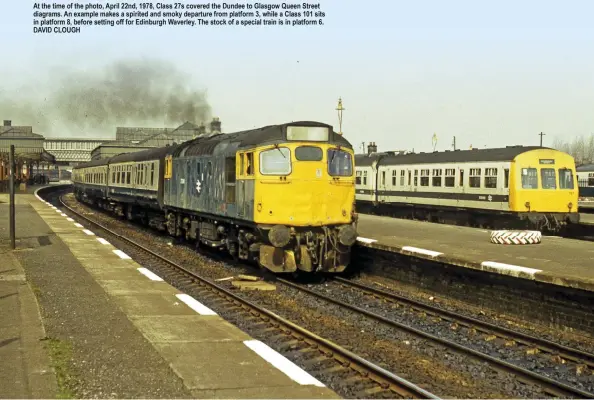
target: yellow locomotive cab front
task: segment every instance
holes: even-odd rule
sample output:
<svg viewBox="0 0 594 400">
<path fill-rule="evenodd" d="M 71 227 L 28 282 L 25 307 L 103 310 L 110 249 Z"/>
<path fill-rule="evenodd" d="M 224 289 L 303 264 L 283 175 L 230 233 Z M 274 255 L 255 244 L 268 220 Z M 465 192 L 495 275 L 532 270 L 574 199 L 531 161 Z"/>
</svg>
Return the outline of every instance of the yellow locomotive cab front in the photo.
<svg viewBox="0 0 594 400">
<path fill-rule="evenodd" d="M 578 187 L 574 159 L 568 154 L 552 149 L 540 149 L 523 153 L 517 156 L 512 163 L 510 173 L 514 180 L 514 184 L 510 185 L 510 206 L 512 210 L 524 216 L 539 226 L 551 228 L 550 227 L 568 222 L 573 223 L 579 222 L 578 203 Z"/>
<path fill-rule="evenodd" d="M 353 153 L 350 149 L 338 148 L 329 144 L 291 143 L 259 149 L 255 190 L 255 203 L 254 222 L 261 224 L 283 224 L 300 227 L 350 224 L 353 212 L 355 192 L 353 172 Z"/>
</svg>

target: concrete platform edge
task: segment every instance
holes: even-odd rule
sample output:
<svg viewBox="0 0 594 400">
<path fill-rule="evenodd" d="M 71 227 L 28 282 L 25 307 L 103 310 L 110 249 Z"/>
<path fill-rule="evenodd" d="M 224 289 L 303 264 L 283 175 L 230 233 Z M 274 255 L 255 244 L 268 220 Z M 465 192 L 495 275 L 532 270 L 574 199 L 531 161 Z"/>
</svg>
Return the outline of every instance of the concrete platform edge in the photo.
<svg viewBox="0 0 594 400">
<path fill-rule="evenodd" d="M 508 266 L 509 268 L 498 269 L 494 268 L 490 268 L 484 263 L 497 262 L 494 260 L 485 260 L 481 262 L 446 255 L 440 252 L 427 249 L 417 249 L 414 251 L 405 250 L 407 246 L 396 246 L 383 244 L 374 239 L 358 237 L 356 245 L 372 249 L 381 250 L 388 252 L 400 254 L 424 260 L 443 263 L 464 268 L 468 268 L 485 272 L 511 276 L 522 279 L 531 280 L 571 288 L 594 292 L 594 280 L 585 278 L 581 279 L 582 280 L 569 277 L 564 277 L 556 274 L 515 265 L 502 264 L 502 266 Z M 522 271 L 524 268 L 526 272 Z"/>
</svg>

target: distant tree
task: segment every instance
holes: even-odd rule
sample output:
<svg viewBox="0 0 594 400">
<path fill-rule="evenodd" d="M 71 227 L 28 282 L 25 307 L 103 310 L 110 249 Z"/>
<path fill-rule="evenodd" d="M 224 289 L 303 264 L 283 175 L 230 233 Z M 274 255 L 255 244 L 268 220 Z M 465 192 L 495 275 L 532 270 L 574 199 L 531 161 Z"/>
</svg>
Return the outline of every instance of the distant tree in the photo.
<svg viewBox="0 0 594 400">
<path fill-rule="evenodd" d="M 578 136 L 580 137 L 575 137 L 570 141 L 557 137 L 554 139 L 551 147 L 569 154 L 574 158 L 577 165 L 581 165 L 585 164 L 594 163 L 594 133 L 588 137 Z"/>
</svg>

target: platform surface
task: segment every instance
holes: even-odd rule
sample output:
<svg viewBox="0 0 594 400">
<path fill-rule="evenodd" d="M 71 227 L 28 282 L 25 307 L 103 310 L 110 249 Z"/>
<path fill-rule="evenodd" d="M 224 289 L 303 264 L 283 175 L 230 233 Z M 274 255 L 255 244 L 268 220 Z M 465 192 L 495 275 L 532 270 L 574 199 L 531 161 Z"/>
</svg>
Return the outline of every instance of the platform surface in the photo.
<svg viewBox="0 0 594 400">
<path fill-rule="evenodd" d="M 54 305 L 51 300 L 63 305 L 70 313 L 55 311 L 48 322 L 52 327 L 53 334 L 70 337 L 81 346 L 94 344 L 98 352 L 87 360 L 95 365 L 87 366 L 105 374 L 98 374 L 93 384 L 113 386 L 112 396 L 123 398 L 129 397 L 258 398 L 340 398 L 336 394 L 303 370 L 263 343 L 253 339 L 206 307 L 197 299 L 182 293 L 132 260 L 127 255 L 93 232 L 76 225 L 67 215 L 29 194 L 17 195 L 17 219 L 18 259 L 43 292 L 61 293 L 59 297 L 41 301 L 50 310 Z M 0 203 L 0 221 L 7 222 L 8 205 Z M 0 343 L 8 338 L 13 333 L 0 330 Z M 0 233 L 6 248 L 8 234 L 6 229 Z M 84 324 L 73 326 L 81 315 L 85 316 Z M 0 373 L 0 388 L 8 383 Z M 125 385 L 142 387 L 133 393 Z M 59 273 L 58 268 L 70 265 L 69 269 Z M 55 397 L 50 394 L 40 393 L 37 397 Z M 123 342 L 116 349 L 114 344 L 109 341 Z"/>
<path fill-rule="evenodd" d="M 541 244 L 525 245 L 508 245 L 494 244 L 490 242 L 490 231 L 480 229 L 370 215 L 360 214 L 358 226 L 359 244 L 364 246 L 380 248 L 405 254 L 418 255 L 424 258 L 455 261 L 455 265 L 511 275 L 517 274 L 521 278 L 532 279 L 594 291 L 594 242 L 543 236 Z"/>
</svg>

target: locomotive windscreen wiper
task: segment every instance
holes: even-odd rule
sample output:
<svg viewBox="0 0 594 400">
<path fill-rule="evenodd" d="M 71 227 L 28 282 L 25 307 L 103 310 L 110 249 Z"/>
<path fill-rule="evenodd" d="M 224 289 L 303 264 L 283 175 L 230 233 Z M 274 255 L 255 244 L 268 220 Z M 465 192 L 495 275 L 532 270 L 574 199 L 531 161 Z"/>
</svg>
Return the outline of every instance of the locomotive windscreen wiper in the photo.
<svg viewBox="0 0 594 400">
<path fill-rule="evenodd" d="M 283 158 L 287 159 L 286 158 L 280 149 L 277 143 L 276 145 L 275 143 L 274 147 L 280 152 L 283 157 Z"/>
</svg>

